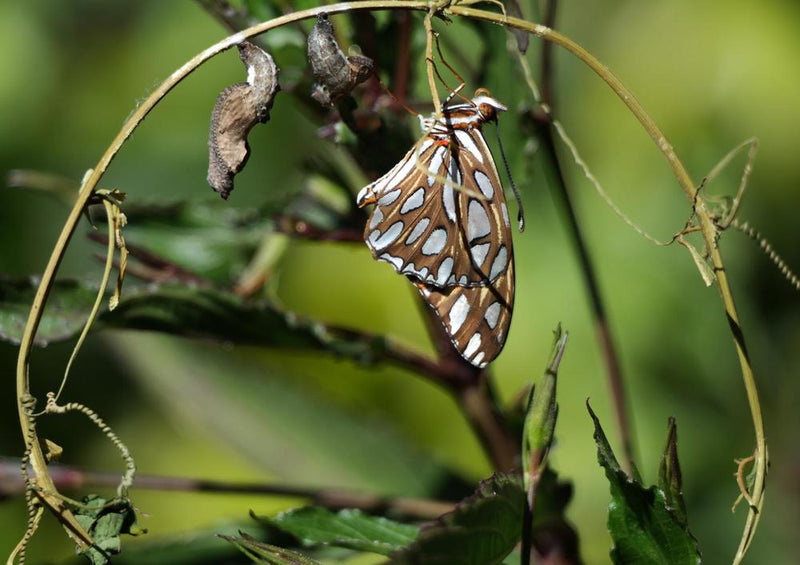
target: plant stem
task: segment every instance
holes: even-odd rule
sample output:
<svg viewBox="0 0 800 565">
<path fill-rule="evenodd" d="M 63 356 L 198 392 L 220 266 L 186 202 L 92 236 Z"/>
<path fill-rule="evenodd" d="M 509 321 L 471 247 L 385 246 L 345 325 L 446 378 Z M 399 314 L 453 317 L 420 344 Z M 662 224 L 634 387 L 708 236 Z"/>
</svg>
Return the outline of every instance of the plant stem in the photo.
<svg viewBox="0 0 800 565">
<path fill-rule="evenodd" d="M 519 459 L 520 447 L 518 439 L 511 436 L 502 413 L 499 410 L 490 381 L 487 377 L 487 373 L 483 372 L 484 378 L 462 389 L 457 396 L 458 403 L 492 463 L 495 470 L 499 472 L 508 472 L 519 466 Z"/>
<path fill-rule="evenodd" d="M 454 502 L 402 497 L 386 497 L 343 490 L 305 487 L 259 482 L 238 482 L 154 475 L 137 475 L 136 488 L 163 491 L 197 492 L 227 494 L 245 494 L 307 498 L 312 504 L 332 509 L 355 508 L 372 512 L 393 512 L 411 519 L 430 520 L 453 509 Z M 50 468 L 54 484 L 63 491 L 91 488 L 116 488 L 119 483 L 119 473 L 84 470 L 72 466 L 58 465 Z M 0 495 L 9 496 L 22 494 L 25 487 L 20 470 L 19 460 L 0 458 Z"/>
</svg>

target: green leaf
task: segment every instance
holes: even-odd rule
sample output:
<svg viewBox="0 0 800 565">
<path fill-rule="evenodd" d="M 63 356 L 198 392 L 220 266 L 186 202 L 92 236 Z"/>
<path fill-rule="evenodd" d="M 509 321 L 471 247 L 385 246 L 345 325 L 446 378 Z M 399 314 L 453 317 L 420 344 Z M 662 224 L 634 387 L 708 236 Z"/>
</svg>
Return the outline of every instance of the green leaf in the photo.
<svg viewBox="0 0 800 565">
<path fill-rule="evenodd" d="M 272 226 L 272 222 L 267 215 L 278 211 L 282 206 L 275 205 L 271 210 L 261 211 L 251 208 L 236 208 L 214 200 L 214 203 L 194 203 L 182 202 L 163 205 L 126 205 L 123 209 L 128 219 L 124 234 L 131 251 L 143 250 L 161 259 L 208 280 L 221 285 L 229 285 L 232 275 L 241 271 L 248 263 L 260 242 Z"/>
<path fill-rule="evenodd" d="M 74 281 L 57 282 L 51 294 L 34 343 L 36 346 L 45 347 L 48 343 L 65 340 L 80 332 L 89 313 L 97 292 L 97 288 Z M 30 278 L 17 280 L 0 279 L 0 339 L 15 344 L 19 344 L 39 281 L 38 279 Z"/>
<path fill-rule="evenodd" d="M 701 563 L 701 557 L 696 540 L 669 505 L 665 491 L 654 486 L 646 488 L 638 481 L 627 476 L 619 466 L 598 419 L 587 402 L 587 407 L 595 426 L 594 438 L 597 445 L 599 463 L 603 467 L 610 486 L 612 500 L 609 506 L 608 526 L 614 545 L 610 552 L 613 563 L 629 565 L 633 564 L 694 565 Z"/>
<path fill-rule="evenodd" d="M 399 565 L 421 565 L 426 564 L 447 565 L 493 565 L 501 563 L 520 539 L 525 498 L 520 478 L 509 475 L 496 475 L 481 482 L 475 494 L 459 504 L 455 510 L 442 516 L 434 522 L 423 526 L 416 541 L 393 555 L 392 563 Z"/>
<path fill-rule="evenodd" d="M 208 288 L 195 288 L 174 284 L 167 284 L 142 288 L 127 293 L 113 312 L 104 312 L 99 319 L 107 327 L 156 331 L 189 337 L 209 338 L 221 341 L 276 347 L 301 347 L 320 348 L 321 344 L 313 326 L 279 311 L 265 301 L 248 302 L 230 293 Z"/>
<path fill-rule="evenodd" d="M 279 547 L 261 542 L 253 538 L 246 534 L 242 533 L 239 537 L 220 535 L 220 537 L 233 544 L 256 563 L 261 563 L 271 565 L 320 565 L 319 562 L 298 552 Z"/>
<path fill-rule="evenodd" d="M 97 326 L 162 332 L 183 336 L 278 348 L 304 348 L 330 351 L 365 362 L 372 362 L 381 356 L 385 346 L 382 338 L 367 336 L 329 328 L 321 324 L 278 310 L 265 300 L 247 301 L 231 293 L 210 288 L 194 287 L 171 283 L 136 287 L 130 286 L 113 313 L 105 309 L 98 315 Z M 34 343 L 39 346 L 69 339 L 80 332 L 91 308 L 97 289 L 93 285 L 72 281 L 58 281 L 52 288 L 46 310 Z M 30 280 L 0 280 L 0 339 L 17 344 L 21 337 L 38 282 Z"/>
<path fill-rule="evenodd" d="M 138 535 L 145 532 L 136 525 L 136 518 L 134 510 L 129 500 L 125 499 L 118 499 L 108 500 L 96 495 L 90 495 L 82 500 L 83 506 L 74 510 L 75 517 L 78 522 L 93 538 L 95 545 L 84 550 L 78 548 L 77 553 L 87 558 L 92 564 L 103 565 L 110 562 L 110 556 L 121 552 L 121 541 L 120 536 L 123 534 Z"/>
<path fill-rule="evenodd" d="M 309 507 L 280 513 L 272 522 L 282 529 L 298 538 L 304 545 L 309 546 L 320 544 L 328 544 L 341 547 L 387 555 L 413 542 L 419 532 L 419 527 L 393 521 L 383 517 L 371 516 L 355 509 L 346 509 L 335 513 L 322 507 Z"/>
</svg>

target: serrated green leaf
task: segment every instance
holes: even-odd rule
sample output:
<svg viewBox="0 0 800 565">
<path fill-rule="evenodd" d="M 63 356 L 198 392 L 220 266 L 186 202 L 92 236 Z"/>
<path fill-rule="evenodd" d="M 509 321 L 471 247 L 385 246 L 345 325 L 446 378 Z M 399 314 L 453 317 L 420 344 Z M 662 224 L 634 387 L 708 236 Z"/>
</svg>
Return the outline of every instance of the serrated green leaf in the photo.
<svg viewBox="0 0 800 565">
<path fill-rule="evenodd" d="M 493 565 L 501 563 L 519 541 L 521 534 L 525 497 L 520 477 L 508 475 L 496 475 L 481 482 L 475 494 L 459 504 L 455 510 L 442 516 L 434 522 L 423 526 L 416 541 L 393 555 L 392 563 L 396 565 L 422 565 L 426 564 L 447 565 Z"/>
<path fill-rule="evenodd" d="M 90 311 L 96 295 L 97 288 L 74 281 L 59 281 L 51 293 L 34 344 L 44 348 L 48 343 L 65 340 L 80 332 Z M 22 335 L 39 281 L 33 278 L 14 280 L 0 279 L 0 340 L 18 344 Z"/>
<path fill-rule="evenodd" d="M 171 283 L 167 284 L 132 287 L 126 292 L 113 312 L 106 310 L 100 311 L 96 326 L 164 332 L 176 335 L 267 347 L 304 348 L 330 351 L 364 362 L 376 361 L 384 350 L 383 338 L 371 338 L 332 329 L 278 310 L 265 300 L 247 301 L 231 293 L 210 288 L 199 288 Z M 71 281 L 58 281 L 52 288 L 47 308 L 35 341 L 38 346 L 71 338 L 80 332 L 88 315 L 97 289 L 92 285 Z M 0 280 L 0 340 L 19 343 L 38 281 L 28 280 Z"/>
<path fill-rule="evenodd" d="M 246 534 L 242 534 L 236 537 L 221 535 L 220 537 L 233 544 L 256 563 L 261 563 L 269 565 L 321 565 L 319 562 L 298 552 L 286 549 L 258 541 Z"/>
<path fill-rule="evenodd" d="M 667 498 L 663 490 L 654 486 L 646 488 L 639 482 L 627 476 L 619 466 L 598 419 L 587 402 L 587 406 L 595 428 L 594 437 L 598 451 L 598 461 L 604 469 L 609 483 L 612 500 L 609 506 L 608 519 L 608 528 L 614 544 L 610 554 L 614 563 L 629 565 L 683 565 L 696 565 L 702 562 L 697 541 L 676 516 L 668 504 Z"/>
<path fill-rule="evenodd" d="M 346 509 L 335 513 L 327 509 L 319 507 L 309 507 L 281 513 L 271 522 L 298 538 L 304 545 L 309 546 L 320 544 L 326 544 L 385 555 L 400 549 L 414 541 L 419 533 L 419 527 L 390 520 L 382 517 L 369 515 L 357 509 Z"/>
<path fill-rule="evenodd" d="M 126 499 L 107 500 L 97 495 L 89 495 L 82 501 L 83 505 L 73 510 L 76 519 L 81 526 L 91 535 L 95 545 L 84 550 L 78 548 L 77 553 L 85 557 L 94 565 L 104 565 L 110 562 L 110 556 L 121 552 L 121 542 L 120 535 L 125 534 L 138 535 L 144 532 L 136 526 L 136 518 L 134 510 L 130 502 Z"/>
<path fill-rule="evenodd" d="M 238 209 L 216 201 L 212 203 L 194 203 L 182 202 L 163 205 L 126 205 L 123 209 L 129 221 L 124 233 L 131 250 L 144 250 L 163 260 L 196 274 L 204 279 L 223 285 L 230 285 L 232 274 L 239 272 L 245 267 L 261 241 L 273 226 L 269 214 L 279 212 L 280 207 L 276 204 L 270 210 Z"/>
</svg>

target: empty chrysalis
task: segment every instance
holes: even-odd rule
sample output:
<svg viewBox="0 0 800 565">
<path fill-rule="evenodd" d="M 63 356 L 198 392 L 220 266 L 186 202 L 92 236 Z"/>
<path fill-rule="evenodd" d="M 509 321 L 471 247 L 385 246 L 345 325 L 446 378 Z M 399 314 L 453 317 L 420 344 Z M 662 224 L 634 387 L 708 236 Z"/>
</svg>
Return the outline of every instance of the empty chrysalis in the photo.
<svg viewBox="0 0 800 565">
<path fill-rule="evenodd" d="M 326 14 L 320 14 L 314 27 L 308 38 L 307 48 L 309 62 L 316 82 L 312 88 L 312 97 L 325 106 L 333 106 L 337 101 L 351 92 L 355 86 L 369 78 L 374 72 L 374 62 L 369 57 L 354 55 L 346 57 L 336 41 L 333 26 Z"/>
<path fill-rule="evenodd" d="M 223 199 L 227 199 L 233 189 L 233 177 L 242 170 L 248 159 L 250 150 L 247 140 L 248 133 L 256 123 L 266 123 L 270 117 L 270 112 L 276 94 L 280 88 L 278 82 L 278 69 L 269 53 L 249 42 L 245 41 L 238 45 L 240 56 L 248 71 L 247 82 L 238 83 L 228 87 L 219 95 L 212 113 L 209 140 L 209 163 L 207 180 L 214 190 L 219 192 Z"/>
</svg>

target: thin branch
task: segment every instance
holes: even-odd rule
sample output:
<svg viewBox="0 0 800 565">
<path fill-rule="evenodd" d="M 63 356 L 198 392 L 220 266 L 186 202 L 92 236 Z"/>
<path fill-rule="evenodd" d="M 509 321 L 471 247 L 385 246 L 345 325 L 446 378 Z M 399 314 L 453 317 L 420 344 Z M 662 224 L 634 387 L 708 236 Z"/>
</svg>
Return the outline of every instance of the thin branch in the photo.
<svg viewBox="0 0 800 565">
<path fill-rule="evenodd" d="M 392 497 L 367 494 L 344 490 L 304 487 L 262 482 L 239 482 L 154 475 L 137 475 L 135 488 L 162 491 L 195 492 L 226 494 L 244 494 L 289 497 L 299 497 L 309 499 L 312 504 L 332 509 L 355 508 L 371 512 L 391 512 L 411 519 L 431 520 L 453 509 L 455 503 L 444 501 L 403 497 Z M 117 488 L 119 484 L 119 473 L 85 470 L 67 465 L 53 465 L 50 469 L 54 484 L 62 491 L 103 488 Z M 19 460 L 0 457 L 0 495 L 8 497 L 23 495 L 25 488 Z"/>
</svg>

